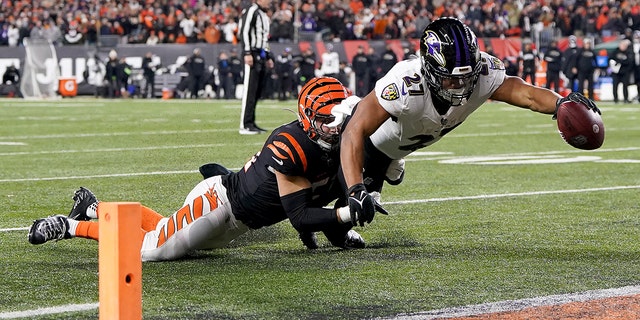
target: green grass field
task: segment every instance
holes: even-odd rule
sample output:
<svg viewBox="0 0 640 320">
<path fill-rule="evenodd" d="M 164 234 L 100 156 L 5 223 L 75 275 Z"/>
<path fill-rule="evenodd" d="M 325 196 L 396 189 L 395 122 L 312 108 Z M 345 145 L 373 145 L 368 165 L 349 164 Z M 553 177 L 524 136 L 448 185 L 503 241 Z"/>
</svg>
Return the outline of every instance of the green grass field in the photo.
<svg viewBox="0 0 640 320">
<path fill-rule="evenodd" d="M 378 216 L 370 226 L 356 228 L 368 242 L 365 250 L 342 251 L 334 248 L 320 235 L 321 249 L 307 252 L 288 222 L 248 233 L 224 250 L 198 252 L 181 261 L 143 264 L 143 314 L 145 319 L 363 319 L 480 303 L 640 284 L 640 133 L 640 105 L 601 104 L 607 139 L 600 150 L 582 151 L 564 144 L 551 117 L 501 104 L 488 103 L 442 141 L 409 157 L 403 184 L 384 188 L 382 199 L 391 216 Z M 267 135 L 239 136 L 239 101 L 94 100 L 77 98 L 53 101 L 0 100 L 0 316 L 12 312 L 98 302 L 98 244 L 88 239 L 74 239 L 34 246 L 27 242 L 27 228 L 35 218 L 70 212 L 73 192 L 81 185 L 93 190 L 101 201 L 138 201 L 168 216 L 181 205 L 185 196 L 200 179 L 197 166 L 212 161 L 237 170 L 262 144 Z M 283 109 L 295 108 L 295 102 L 260 101 L 258 109 L 258 125 L 271 129 L 296 117 Z M 93 310 L 46 315 L 37 319 L 96 319 L 99 311 Z"/>
</svg>

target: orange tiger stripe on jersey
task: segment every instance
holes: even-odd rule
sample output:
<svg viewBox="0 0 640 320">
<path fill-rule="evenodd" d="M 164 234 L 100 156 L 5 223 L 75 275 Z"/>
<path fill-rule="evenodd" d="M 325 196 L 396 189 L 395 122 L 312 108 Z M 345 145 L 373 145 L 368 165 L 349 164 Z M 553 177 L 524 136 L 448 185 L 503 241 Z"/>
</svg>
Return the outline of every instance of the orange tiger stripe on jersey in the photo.
<svg viewBox="0 0 640 320">
<path fill-rule="evenodd" d="M 287 133 L 281 133 L 281 135 L 288 139 L 291 144 L 296 151 L 300 158 L 302 162 L 303 167 L 303 171 L 305 171 L 306 173 L 307 165 L 307 161 L 306 156 L 303 149 L 302 148 L 295 138 L 291 135 Z"/>
<path fill-rule="evenodd" d="M 295 159 L 292 152 L 287 145 L 282 142 L 278 141 L 274 141 L 273 144 L 272 144 L 268 146 L 274 153 L 277 156 L 281 159 L 285 159 L 288 157 L 286 156 L 281 154 L 280 151 L 281 150 L 286 152 L 291 160 L 295 163 Z"/>
</svg>

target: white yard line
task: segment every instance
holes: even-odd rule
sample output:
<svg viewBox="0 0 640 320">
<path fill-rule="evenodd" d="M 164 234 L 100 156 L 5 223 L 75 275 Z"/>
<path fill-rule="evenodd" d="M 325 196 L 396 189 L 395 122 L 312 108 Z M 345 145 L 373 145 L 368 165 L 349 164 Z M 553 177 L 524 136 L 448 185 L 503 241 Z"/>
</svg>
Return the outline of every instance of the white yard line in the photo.
<svg viewBox="0 0 640 320">
<path fill-rule="evenodd" d="M 556 190 L 549 190 L 514 193 L 492 194 L 469 196 L 449 197 L 439 198 L 421 199 L 397 201 L 384 202 L 381 204 L 399 204 L 422 203 L 433 202 L 454 201 L 465 200 L 488 199 L 496 198 L 515 197 L 529 196 L 553 194 L 580 193 L 621 190 L 632 189 L 640 189 L 640 185 L 633 186 L 619 186 L 595 188 L 578 189 Z"/>
<path fill-rule="evenodd" d="M 96 309 L 99 307 L 99 303 L 91 303 L 89 304 L 75 304 L 52 307 L 29 310 L 9 312 L 0 313 L 0 319 L 7 319 L 28 318 L 45 315 L 49 315 L 70 312 L 74 312 L 90 310 Z"/>
<path fill-rule="evenodd" d="M 166 146 L 154 146 L 142 147 L 120 148 L 110 148 L 88 149 L 71 149 L 63 150 L 41 151 L 10 152 L 6 152 L 0 153 L 0 156 L 12 156 L 33 155 L 56 154 L 85 153 L 93 153 L 116 152 L 134 151 L 167 150 L 175 149 L 196 148 L 201 148 L 222 147 L 227 145 L 225 144 L 199 144 L 197 145 L 188 145 Z"/>
</svg>

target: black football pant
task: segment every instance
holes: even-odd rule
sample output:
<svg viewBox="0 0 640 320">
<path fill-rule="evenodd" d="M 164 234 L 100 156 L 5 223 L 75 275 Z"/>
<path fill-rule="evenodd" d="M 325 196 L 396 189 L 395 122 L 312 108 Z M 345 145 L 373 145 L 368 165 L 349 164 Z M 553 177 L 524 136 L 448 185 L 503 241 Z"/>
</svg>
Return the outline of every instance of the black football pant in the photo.
<svg viewBox="0 0 640 320">
<path fill-rule="evenodd" d="M 266 67 L 265 60 L 261 59 L 259 55 L 253 54 L 253 66 L 249 66 L 245 64 L 244 84 L 243 93 L 241 115 L 241 128 L 250 128 L 255 127 L 255 113 L 257 102 L 261 95 L 264 86 L 266 82 Z"/>
</svg>

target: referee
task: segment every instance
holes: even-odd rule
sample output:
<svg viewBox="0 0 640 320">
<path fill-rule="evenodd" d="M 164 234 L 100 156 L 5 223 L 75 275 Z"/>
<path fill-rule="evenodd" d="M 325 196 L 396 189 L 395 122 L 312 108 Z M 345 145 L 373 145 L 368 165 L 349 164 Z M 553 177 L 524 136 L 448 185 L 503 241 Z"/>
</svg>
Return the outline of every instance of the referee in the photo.
<svg viewBox="0 0 640 320">
<path fill-rule="evenodd" d="M 244 79 L 240 128 L 239 133 L 246 135 L 263 133 L 265 130 L 257 126 L 255 122 L 255 111 L 258 98 L 259 98 L 267 80 L 266 74 L 268 68 L 273 68 L 274 64 L 273 58 L 269 50 L 269 46 L 268 42 L 269 38 L 270 20 L 266 12 L 270 7 L 272 0 L 256 0 L 256 2 L 248 8 L 243 10 L 240 22 L 239 33 L 241 40 L 245 66 L 244 71 Z"/>
</svg>

